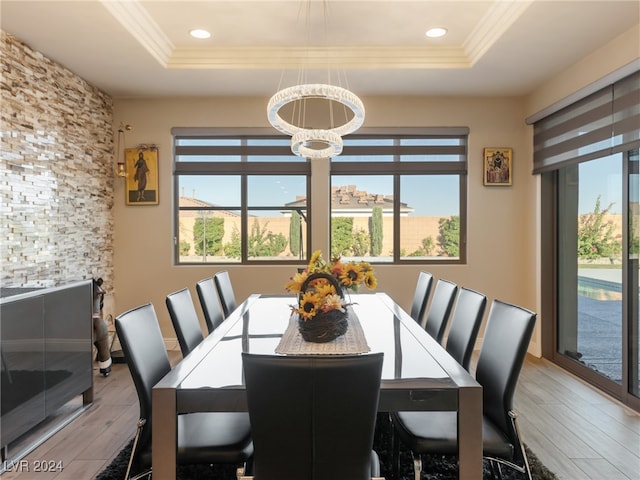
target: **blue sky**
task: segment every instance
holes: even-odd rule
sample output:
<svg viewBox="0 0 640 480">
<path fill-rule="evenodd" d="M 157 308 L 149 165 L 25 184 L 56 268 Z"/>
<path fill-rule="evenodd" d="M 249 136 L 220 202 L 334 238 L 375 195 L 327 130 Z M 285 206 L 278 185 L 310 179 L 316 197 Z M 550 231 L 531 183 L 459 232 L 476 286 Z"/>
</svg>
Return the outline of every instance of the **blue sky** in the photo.
<svg viewBox="0 0 640 480">
<path fill-rule="evenodd" d="M 458 177 L 451 175 L 444 176 L 427 176 L 403 177 L 401 201 L 415 209 L 414 215 L 422 215 L 448 216 L 459 213 Z M 240 195 L 240 176 L 180 176 L 180 195 L 196 198 L 213 204 L 239 206 L 241 202 Z M 297 195 L 305 195 L 305 178 L 301 176 L 253 176 L 249 177 L 249 206 L 278 206 L 295 200 Z M 393 181 L 391 176 L 333 176 L 333 186 L 356 184 L 358 189 L 377 194 L 393 195 Z"/>
<path fill-rule="evenodd" d="M 618 154 L 600 159 L 579 164 L 579 213 L 589 213 L 593 211 L 598 195 L 600 195 L 601 209 L 605 208 L 611 203 L 613 203 L 610 213 L 622 214 L 622 155 Z"/>
</svg>

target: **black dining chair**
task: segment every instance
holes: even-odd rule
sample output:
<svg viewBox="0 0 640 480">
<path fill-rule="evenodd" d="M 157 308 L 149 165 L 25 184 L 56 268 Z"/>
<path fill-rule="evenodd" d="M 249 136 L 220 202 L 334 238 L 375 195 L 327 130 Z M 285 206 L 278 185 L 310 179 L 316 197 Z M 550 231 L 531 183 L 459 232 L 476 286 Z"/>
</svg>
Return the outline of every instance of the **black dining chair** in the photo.
<svg viewBox="0 0 640 480">
<path fill-rule="evenodd" d="M 152 444 L 151 423 L 152 415 L 152 387 L 172 370 L 153 304 L 145 304 L 117 316 L 115 320 L 115 325 L 119 340 L 136 389 L 139 401 L 140 415 L 126 474 L 126 480 L 130 479 L 134 459 L 145 471 L 132 478 L 142 478 L 151 474 Z M 176 448 L 177 464 L 213 464 L 220 463 L 241 465 L 248 461 L 253 453 L 249 416 L 245 413 L 232 413 L 209 412 L 182 414 L 177 416 L 177 443 Z"/>
<path fill-rule="evenodd" d="M 220 301 L 225 318 L 228 317 L 231 312 L 237 308 L 237 303 L 232 283 L 228 271 L 219 271 L 214 276 L 214 280 Z"/>
<path fill-rule="evenodd" d="M 490 461 L 494 473 L 501 475 L 500 465 L 505 465 L 532 478 L 525 450 L 516 421 L 517 415 L 513 408 L 513 398 L 517 382 L 533 331 L 537 315 L 529 310 L 494 299 L 489 314 L 483 341 L 476 368 L 476 380 L 483 386 L 483 457 Z M 414 459 L 415 478 L 420 479 L 421 465 L 420 454 L 457 454 L 458 443 L 457 434 L 457 412 L 435 412 L 396 412 L 391 414 L 394 430 L 394 438 L 398 437 L 412 451 Z M 398 470 L 398 445 L 396 441 L 393 448 L 395 472 Z"/>
<path fill-rule="evenodd" d="M 166 304 L 181 350 L 183 357 L 189 354 L 204 338 L 199 321 L 189 289 L 185 288 L 169 294 L 166 298 Z"/>
<path fill-rule="evenodd" d="M 423 319 L 430 296 L 433 280 L 433 275 L 428 272 L 421 271 L 419 274 L 415 289 L 411 308 L 410 315 L 417 323 L 422 324 Z"/>
<path fill-rule="evenodd" d="M 487 304 L 487 299 L 485 295 L 476 291 L 463 287 L 459 289 L 454 309 L 451 317 L 449 330 L 446 342 L 446 349 L 456 361 L 468 371 L 470 366 L 472 355 Z"/>
<path fill-rule="evenodd" d="M 213 278 L 207 278 L 196 282 L 196 289 L 199 300 L 204 316 L 207 327 L 209 333 L 213 332 L 222 322 L 225 319 L 221 307 L 220 302 Z"/>
<path fill-rule="evenodd" d="M 278 356 L 243 353 L 243 365 L 255 451 L 252 463 L 251 479 L 260 480 L 368 480 L 373 477 L 380 478 L 378 455 L 372 450 L 379 394 L 383 354 L 349 355 Z"/>
<path fill-rule="evenodd" d="M 450 281 L 443 279 L 439 279 L 436 284 L 434 291 L 433 298 L 429 307 L 423 326 L 428 333 L 442 345 L 444 336 L 449 318 L 453 307 L 456 294 L 458 288 L 456 284 Z"/>
</svg>

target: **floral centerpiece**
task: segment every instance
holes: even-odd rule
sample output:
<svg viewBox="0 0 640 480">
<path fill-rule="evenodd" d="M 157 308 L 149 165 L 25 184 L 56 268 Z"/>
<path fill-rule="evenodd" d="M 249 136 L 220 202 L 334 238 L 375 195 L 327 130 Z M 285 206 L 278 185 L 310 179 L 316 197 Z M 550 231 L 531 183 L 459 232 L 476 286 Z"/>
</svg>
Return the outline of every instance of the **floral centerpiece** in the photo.
<svg viewBox="0 0 640 480">
<path fill-rule="evenodd" d="M 306 341 L 323 342 L 330 341 L 345 333 L 347 329 L 347 312 L 346 307 L 350 304 L 344 294 L 345 290 L 358 291 L 359 287 L 364 285 L 369 289 L 374 289 L 378 284 L 372 267 L 369 263 L 362 261 L 343 262 L 338 258 L 333 259 L 329 264 L 324 260 L 320 251 L 314 251 L 307 268 L 295 274 L 285 286 L 288 291 L 298 294 L 298 304 L 292 306 L 292 310 L 299 315 L 299 330 Z"/>
</svg>

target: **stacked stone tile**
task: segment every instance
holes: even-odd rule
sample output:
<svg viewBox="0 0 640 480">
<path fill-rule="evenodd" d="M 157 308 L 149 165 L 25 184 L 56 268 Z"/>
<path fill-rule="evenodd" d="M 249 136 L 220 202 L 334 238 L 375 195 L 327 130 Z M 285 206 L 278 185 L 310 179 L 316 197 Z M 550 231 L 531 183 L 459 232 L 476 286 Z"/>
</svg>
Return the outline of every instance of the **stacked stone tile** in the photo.
<svg viewBox="0 0 640 480">
<path fill-rule="evenodd" d="M 0 211 L 3 220 L 0 224 L 0 286 L 46 287 L 101 275 L 107 287 L 113 284 L 113 165 L 114 147 L 112 126 L 113 106 L 111 98 L 64 67 L 47 58 L 8 33 L 0 32 L 0 59 L 2 70 L 0 81 Z"/>
</svg>

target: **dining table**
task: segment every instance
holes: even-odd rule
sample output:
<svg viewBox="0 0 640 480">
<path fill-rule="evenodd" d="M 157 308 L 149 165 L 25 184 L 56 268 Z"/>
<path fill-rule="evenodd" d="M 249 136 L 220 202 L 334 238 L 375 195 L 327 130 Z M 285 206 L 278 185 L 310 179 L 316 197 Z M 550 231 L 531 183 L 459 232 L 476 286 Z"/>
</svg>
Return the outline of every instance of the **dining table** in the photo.
<svg viewBox="0 0 640 480">
<path fill-rule="evenodd" d="M 482 480 L 482 387 L 461 365 L 386 293 L 372 293 L 356 293 L 347 295 L 349 326 L 346 334 L 330 342 L 318 343 L 303 341 L 297 328 L 298 319 L 291 307 L 298 300 L 292 295 L 252 294 L 189 354 L 179 361 L 174 367 L 152 390 L 152 466 L 154 479 L 176 479 L 177 415 L 195 412 L 219 411 L 226 412 L 248 411 L 242 364 L 242 352 L 279 355 L 327 355 L 384 353 L 378 412 L 405 411 L 457 411 L 459 478 L 469 480 Z"/>
</svg>

